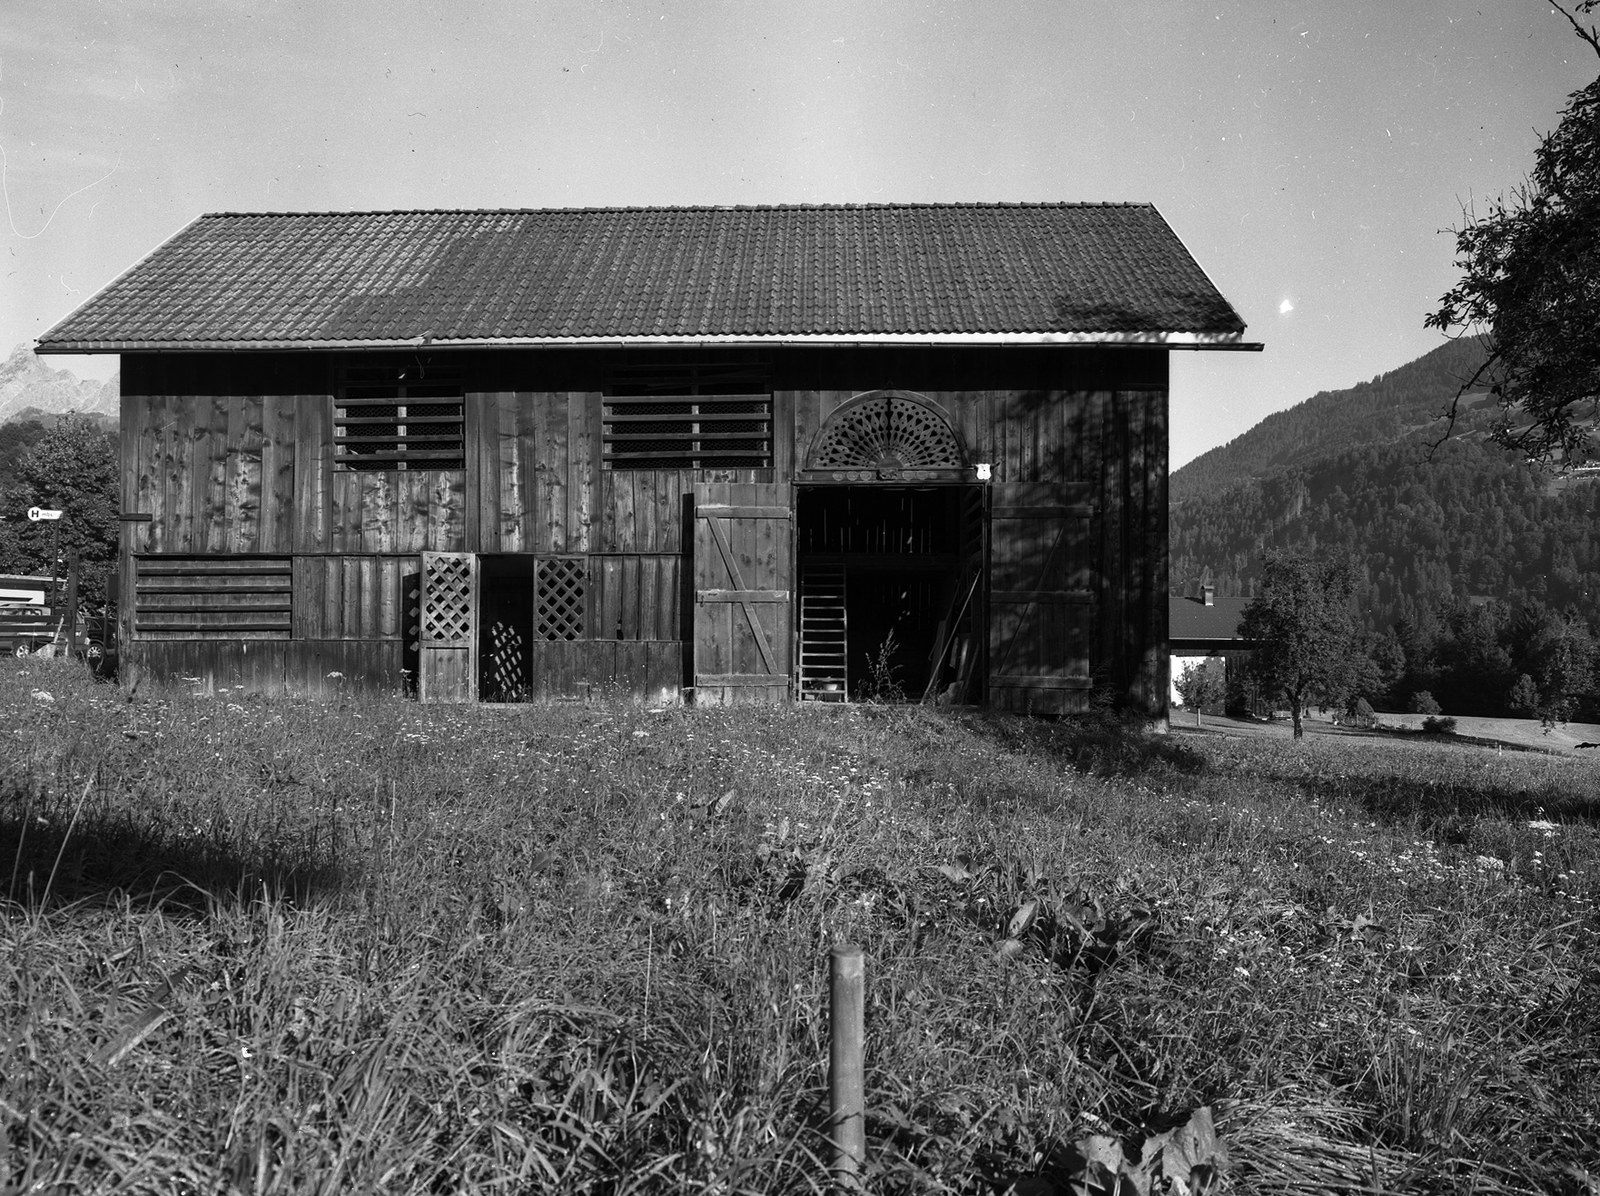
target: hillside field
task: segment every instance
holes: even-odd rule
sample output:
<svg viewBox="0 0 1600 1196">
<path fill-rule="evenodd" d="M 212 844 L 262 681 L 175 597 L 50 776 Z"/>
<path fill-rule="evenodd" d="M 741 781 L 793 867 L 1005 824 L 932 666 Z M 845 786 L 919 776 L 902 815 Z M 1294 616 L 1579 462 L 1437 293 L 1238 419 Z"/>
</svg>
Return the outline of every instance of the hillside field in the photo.
<svg viewBox="0 0 1600 1196">
<path fill-rule="evenodd" d="M 1592 745 L 1600 749 L 1600 724 L 1572 722 L 1545 727 L 1538 719 L 1463 716 L 1455 717 L 1454 741 L 1503 752 L 1508 749 L 1540 753 L 1583 754 Z M 1334 723 L 1326 711 L 1312 708 L 1303 715 L 1306 735 L 1338 737 L 1353 749 L 1366 742 L 1381 746 L 1412 734 L 1420 737 L 1427 715 L 1386 711 L 1378 716 L 1378 727 L 1371 731 Z M 1203 714 L 1199 726 L 1201 733 L 1271 739 L 1292 739 L 1292 728 L 1286 720 L 1267 722 L 1245 717 L 1240 718 Z M 1174 707 L 1172 714 L 1172 730 L 1181 736 L 1196 732 L 1196 723 L 1192 711 Z"/>
<path fill-rule="evenodd" d="M 1076 724 L 882 706 L 656 710 L 626 703 L 444 708 L 365 698 L 323 703 L 114 689 L 62 661 L 0 661 L 0 1121 L 0 1192 L 813 1192 L 826 1190 L 827 950 L 860 942 L 867 958 L 868 1191 L 1062 1194 L 1121 1166 L 1125 1191 L 1600 1193 L 1600 765 L 1587 753 L 1498 750 L 1442 740 L 1246 737 L 1221 732 L 1148 737 L 1106 716 Z"/>
</svg>

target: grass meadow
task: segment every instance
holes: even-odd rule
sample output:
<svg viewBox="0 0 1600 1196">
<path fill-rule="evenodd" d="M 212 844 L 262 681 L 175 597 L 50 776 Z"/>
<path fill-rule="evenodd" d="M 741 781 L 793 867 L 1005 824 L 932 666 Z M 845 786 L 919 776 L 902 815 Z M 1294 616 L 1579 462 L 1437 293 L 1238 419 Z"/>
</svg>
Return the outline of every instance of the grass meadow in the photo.
<svg viewBox="0 0 1600 1196">
<path fill-rule="evenodd" d="M 65 663 L 3 661 L 0 680 L 0 1193 L 812 1192 L 826 1189 L 827 954 L 853 940 L 867 952 L 867 1190 L 880 1193 L 1093 1191 L 1082 1143 L 1115 1141 L 1137 1159 L 1142 1141 L 1209 1109 L 1220 1190 L 1242 1192 L 1600 1192 L 1600 764 L 1572 755 L 1498 751 L 1419 737 L 1389 741 L 1145 737 L 1105 719 L 1073 724 L 872 706 L 705 710 L 607 704 L 425 709 L 397 698 L 304 703 L 116 689 Z M 1183 1190 L 1147 1169 L 1118 1192 Z"/>
</svg>

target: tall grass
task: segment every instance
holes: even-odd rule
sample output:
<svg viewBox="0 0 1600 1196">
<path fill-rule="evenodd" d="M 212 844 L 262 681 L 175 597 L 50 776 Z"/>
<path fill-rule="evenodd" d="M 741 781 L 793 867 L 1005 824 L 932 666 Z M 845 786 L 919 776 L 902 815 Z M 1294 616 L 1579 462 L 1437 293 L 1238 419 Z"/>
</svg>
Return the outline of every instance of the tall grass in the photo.
<svg viewBox="0 0 1600 1196">
<path fill-rule="evenodd" d="M 1600 1133 L 1597 770 L 1585 761 L 1438 744 L 1245 743 L 879 706 L 655 711 L 624 703 L 426 710 L 398 699 L 305 703 L 122 693 L 67 668 L 8 661 L 0 678 L 0 882 L 6 886 L 0 964 L 0 1191 L 808 1192 L 825 1187 L 826 949 L 844 938 L 866 946 L 869 1182 L 875 1192 L 993 1192 L 1026 1175 L 1041 1192 L 1065 1174 L 1065 1147 L 1088 1132 L 1137 1136 L 1209 1105 L 1238 1191 L 1595 1191 Z"/>
</svg>

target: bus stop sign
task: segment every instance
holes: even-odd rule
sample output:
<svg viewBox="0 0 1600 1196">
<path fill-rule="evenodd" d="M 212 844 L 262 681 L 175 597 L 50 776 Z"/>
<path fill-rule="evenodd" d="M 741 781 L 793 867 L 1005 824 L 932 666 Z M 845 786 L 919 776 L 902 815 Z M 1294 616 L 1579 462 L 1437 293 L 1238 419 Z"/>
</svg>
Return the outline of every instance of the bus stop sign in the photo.
<svg viewBox="0 0 1600 1196">
<path fill-rule="evenodd" d="M 59 520 L 64 512 L 60 510 L 44 509 L 36 506 L 30 508 L 27 513 L 28 519 L 34 522 Z"/>
</svg>

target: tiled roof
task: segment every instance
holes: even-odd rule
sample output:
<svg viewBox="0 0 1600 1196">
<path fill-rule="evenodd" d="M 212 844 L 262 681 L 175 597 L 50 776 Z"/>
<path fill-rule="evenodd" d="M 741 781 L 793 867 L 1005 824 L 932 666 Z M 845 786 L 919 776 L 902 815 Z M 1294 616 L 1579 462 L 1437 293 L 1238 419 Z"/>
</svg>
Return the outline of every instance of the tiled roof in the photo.
<svg viewBox="0 0 1600 1196">
<path fill-rule="evenodd" d="M 1238 639 L 1238 629 L 1244 610 L 1251 599 L 1236 597 L 1215 597 L 1211 606 L 1198 598 L 1170 596 L 1168 639 L 1175 650 L 1184 645 L 1197 647 L 1204 645 L 1222 646 Z M 1247 646 L 1241 641 L 1237 646 Z"/>
<path fill-rule="evenodd" d="M 1153 206 L 1134 204 L 802 206 L 205 215 L 198 218 L 40 339 L 41 352 L 154 348 L 335 346 L 414 342 L 523 344 L 591 340 L 942 339 L 1238 343 L 1244 325 Z"/>
</svg>

